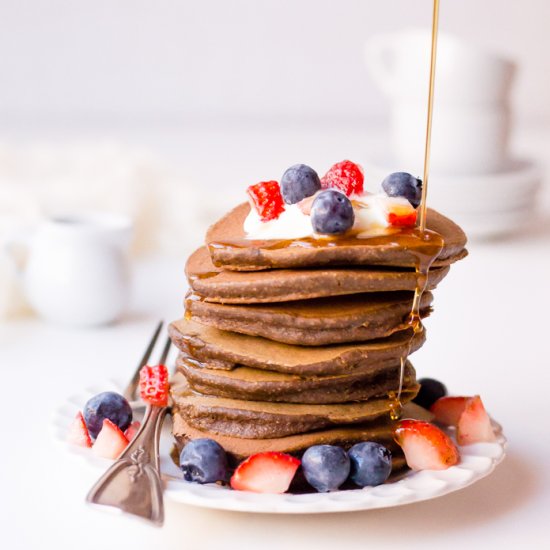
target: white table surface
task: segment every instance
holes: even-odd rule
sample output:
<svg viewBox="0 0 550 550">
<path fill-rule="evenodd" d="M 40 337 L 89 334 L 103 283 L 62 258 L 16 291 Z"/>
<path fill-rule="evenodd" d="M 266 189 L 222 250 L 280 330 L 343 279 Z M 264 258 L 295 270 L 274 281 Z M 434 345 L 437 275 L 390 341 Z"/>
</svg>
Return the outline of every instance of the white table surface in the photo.
<svg viewBox="0 0 550 550">
<path fill-rule="evenodd" d="M 123 322 L 111 327 L 81 330 L 51 326 L 33 318 L 0 324 L 0 371 L 2 378 L 2 466 L 0 470 L 0 531 L 3 549 L 47 548 L 89 550 L 160 548 L 253 548 L 330 549 L 337 544 L 343 548 L 488 548 L 539 545 L 550 540 L 547 522 L 550 509 L 549 436 L 547 406 L 550 363 L 548 354 L 550 298 L 550 224 L 547 220 L 511 240 L 470 244 L 470 256 L 453 268 L 436 293 L 435 312 L 426 322 L 429 342 L 412 358 L 419 375 L 442 379 L 455 394 L 480 394 L 492 415 L 501 422 L 509 441 L 508 456 L 490 477 L 460 492 L 430 501 L 398 508 L 356 513 L 302 516 L 254 515 L 207 510 L 166 502 L 166 522 L 162 529 L 88 508 L 83 498 L 99 473 L 52 441 L 52 412 L 71 395 L 108 377 L 129 377 L 158 318 L 173 319 L 181 315 L 185 287 L 183 265 L 187 250 L 177 259 L 150 259 L 135 266 L 132 309 Z"/>
</svg>

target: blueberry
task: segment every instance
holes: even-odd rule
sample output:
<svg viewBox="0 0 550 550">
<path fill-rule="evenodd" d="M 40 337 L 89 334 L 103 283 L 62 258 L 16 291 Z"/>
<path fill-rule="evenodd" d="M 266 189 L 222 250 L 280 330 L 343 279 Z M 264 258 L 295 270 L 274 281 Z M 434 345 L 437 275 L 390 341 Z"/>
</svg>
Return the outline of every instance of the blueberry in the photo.
<svg viewBox="0 0 550 550">
<path fill-rule="evenodd" d="M 409 200 L 412 206 L 416 208 L 420 205 L 422 193 L 422 180 L 416 178 L 410 174 L 405 172 L 397 172 L 391 174 L 384 179 L 382 183 L 382 187 L 386 194 L 391 197 L 403 197 Z"/>
<path fill-rule="evenodd" d="M 180 467 L 183 472 L 184 480 L 199 483 L 213 483 L 219 481 L 226 481 L 228 472 L 227 457 L 225 451 L 216 441 L 207 438 L 193 439 L 183 448 L 180 454 Z"/>
<path fill-rule="evenodd" d="M 94 396 L 88 400 L 84 407 L 83 414 L 86 425 L 92 438 L 96 438 L 100 431 L 103 425 L 103 420 L 107 418 L 119 427 L 121 431 L 125 431 L 132 421 L 132 410 L 127 400 L 121 395 L 115 392 L 103 392 Z"/>
<path fill-rule="evenodd" d="M 296 164 L 287 169 L 282 176 L 280 184 L 282 194 L 284 201 L 288 204 L 293 204 L 298 202 L 307 197 L 311 196 L 321 189 L 321 183 L 318 174 L 309 166 L 302 164 Z"/>
<path fill-rule="evenodd" d="M 354 445 L 348 452 L 351 464 L 351 478 L 354 483 L 360 487 L 371 486 L 376 486 L 385 482 L 391 473 L 392 465 L 392 456 L 390 451 L 382 445 L 375 442 L 363 442 Z"/>
<path fill-rule="evenodd" d="M 338 191 L 330 189 L 318 194 L 313 202 L 310 215 L 313 228 L 316 233 L 331 235 L 344 233 L 354 225 L 355 216 L 351 202 L 346 195 Z"/>
<path fill-rule="evenodd" d="M 420 385 L 420 390 L 416 397 L 412 400 L 417 404 L 427 409 L 429 409 L 438 399 L 447 395 L 447 389 L 443 383 L 431 378 L 423 378 L 417 381 Z"/>
<path fill-rule="evenodd" d="M 317 491 L 322 492 L 334 491 L 340 487 L 346 480 L 350 471 L 350 460 L 345 450 L 340 447 L 331 445 L 316 445 L 307 449 L 302 458 L 302 469 L 305 477 L 309 484 L 314 487 Z"/>
</svg>

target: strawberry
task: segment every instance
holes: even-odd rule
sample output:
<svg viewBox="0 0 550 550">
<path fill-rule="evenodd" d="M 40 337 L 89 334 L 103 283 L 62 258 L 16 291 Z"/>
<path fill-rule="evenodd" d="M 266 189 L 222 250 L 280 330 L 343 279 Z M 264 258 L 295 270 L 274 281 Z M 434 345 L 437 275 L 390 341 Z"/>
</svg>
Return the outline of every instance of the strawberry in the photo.
<svg viewBox="0 0 550 550">
<path fill-rule="evenodd" d="M 128 444 L 128 440 L 120 429 L 112 422 L 108 419 L 104 419 L 102 428 L 100 431 L 92 448 L 93 452 L 97 455 L 104 458 L 115 459 L 121 454 Z"/>
<path fill-rule="evenodd" d="M 399 422 L 395 431 L 395 440 L 401 447 L 405 455 L 406 461 L 409 467 L 414 470 L 442 470 L 459 463 L 459 452 L 451 439 L 444 432 L 434 425 L 428 422 L 406 419 Z"/>
<path fill-rule="evenodd" d="M 457 422 L 457 440 L 460 445 L 466 445 L 479 442 L 490 442 L 495 440 L 495 436 L 490 419 L 479 396 L 475 396 L 467 399 L 464 409 Z"/>
<path fill-rule="evenodd" d="M 323 189 L 332 188 L 339 190 L 349 197 L 353 194 L 359 194 L 363 193 L 364 177 L 362 169 L 359 165 L 347 160 L 345 160 L 333 165 L 321 179 L 321 185 Z"/>
<path fill-rule="evenodd" d="M 252 185 L 247 188 L 247 192 L 251 205 L 253 206 L 263 222 L 266 222 L 278 218 L 285 209 L 280 187 L 277 181 L 266 181 Z"/>
<path fill-rule="evenodd" d="M 168 394 L 169 390 L 168 375 L 168 371 L 165 365 L 157 365 L 153 366 L 145 365 L 140 371 L 140 376 L 139 383 L 141 400 L 149 404 L 164 407 L 168 405 Z"/>
<path fill-rule="evenodd" d="M 434 414 L 436 421 L 444 425 L 451 426 L 456 426 L 461 415 L 465 408 L 468 397 L 450 397 L 446 396 L 439 399 L 430 407 L 430 411 Z"/>
<path fill-rule="evenodd" d="M 67 441 L 73 444 L 87 448 L 92 447 L 92 442 L 86 425 L 83 416 L 81 412 L 79 411 L 76 416 L 69 429 L 67 436 Z"/>
<path fill-rule="evenodd" d="M 125 430 L 124 434 L 128 441 L 131 441 L 135 436 L 139 430 L 141 426 L 141 424 L 139 421 L 135 421 L 130 424 L 130 426 Z"/>
<path fill-rule="evenodd" d="M 384 202 L 386 213 L 386 218 L 389 224 L 398 227 L 408 227 L 416 225 L 417 212 L 407 199 L 399 197 L 386 198 Z"/>
<path fill-rule="evenodd" d="M 234 489 L 254 492 L 259 493 L 283 493 L 287 491 L 294 476 L 300 464 L 300 460 L 287 454 L 279 452 L 263 452 L 252 455 L 238 466 L 230 480 L 231 487 Z"/>
</svg>

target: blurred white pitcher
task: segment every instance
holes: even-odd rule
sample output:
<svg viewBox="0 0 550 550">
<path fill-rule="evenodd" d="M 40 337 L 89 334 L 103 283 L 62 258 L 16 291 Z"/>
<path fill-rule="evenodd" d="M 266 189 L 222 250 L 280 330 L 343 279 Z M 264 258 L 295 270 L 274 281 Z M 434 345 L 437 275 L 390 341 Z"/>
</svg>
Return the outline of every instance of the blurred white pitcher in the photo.
<svg viewBox="0 0 550 550">
<path fill-rule="evenodd" d="M 510 123 L 509 94 L 514 72 L 513 63 L 465 43 L 457 38 L 440 34 L 438 44 L 432 141 L 431 171 L 445 174 L 476 174 L 493 172 L 502 169 L 506 162 Z M 372 37 L 366 44 L 365 51 L 367 66 L 375 82 L 391 102 L 391 134 L 395 159 L 405 170 L 421 173 L 423 160 L 426 125 L 431 36 L 428 31 L 408 31 Z"/>
<path fill-rule="evenodd" d="M 21 244 L 28 249 L 28 258 L 24 269 L 18 269 L 28 301 L 35 311 L 47 320 L 67 325 L 88 326 L 105 324 L 117 320 L 127 305 L 129 283 L 126 261 L 126 250 L 131 232 L 131 221 L 125 217 L 102 213 L 95 214 L 59 216 L 42 223 L 32 236 L 17 236 L 5 245 L 6 252 L 13 257 L 15 245 Z"/>
</svg>

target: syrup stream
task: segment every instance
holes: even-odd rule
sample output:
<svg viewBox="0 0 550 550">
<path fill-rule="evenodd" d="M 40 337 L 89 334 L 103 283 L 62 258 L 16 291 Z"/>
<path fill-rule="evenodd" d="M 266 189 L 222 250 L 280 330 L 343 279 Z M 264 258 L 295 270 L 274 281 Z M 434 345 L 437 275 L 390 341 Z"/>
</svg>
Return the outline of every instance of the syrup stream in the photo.
<svg viewBox="0 0 550 550">
<path fill-rule="evenodd" d="M 413 336 L 424 330 L 420 315 L 420 302 L 427 285 L 429 268 L 439 253 L 434 256 L 420 258 L 416 266 L 417 282 L 410 314 L 407 324 L 413 329 L 413 335 L 408 347 L 407 353 L 400 358 L 400 369 L 399 382 L 397 394 L 391 391 L 389 395 L 390 403 L 390 419 L 397 420 L 401 417 L 402 406 L 400 398 L 403 390 L 405 363 L 410 352 Z M 435 82 L 439 12 L 439 0 L 434 0 L 433 6 L 431 51 L 426 132 L 422 194 L 420 207 L 419 226 L 422 237 L 426 232 L 427 204 L 427 196 L 431 147 L 431 141 L 433 114 L 433 105 Z"/>
<path fill-rule="evenodd" d="M 423 184 L 420 211 L 420 228 L 423 233 L 426 227 L 427 201 L 426 203 L 427 196 L 429 172 L 431 145 L 432 122 L 433 116 L 433 105 L 435 81 L 435 77 L 437 50 L 439 12 L 439 0 L 434 0 L 433 8 L 431 52 L 430 63 L 429 90 L 428 99 L 426 134 L 424 162 Z"/>
</svg>

